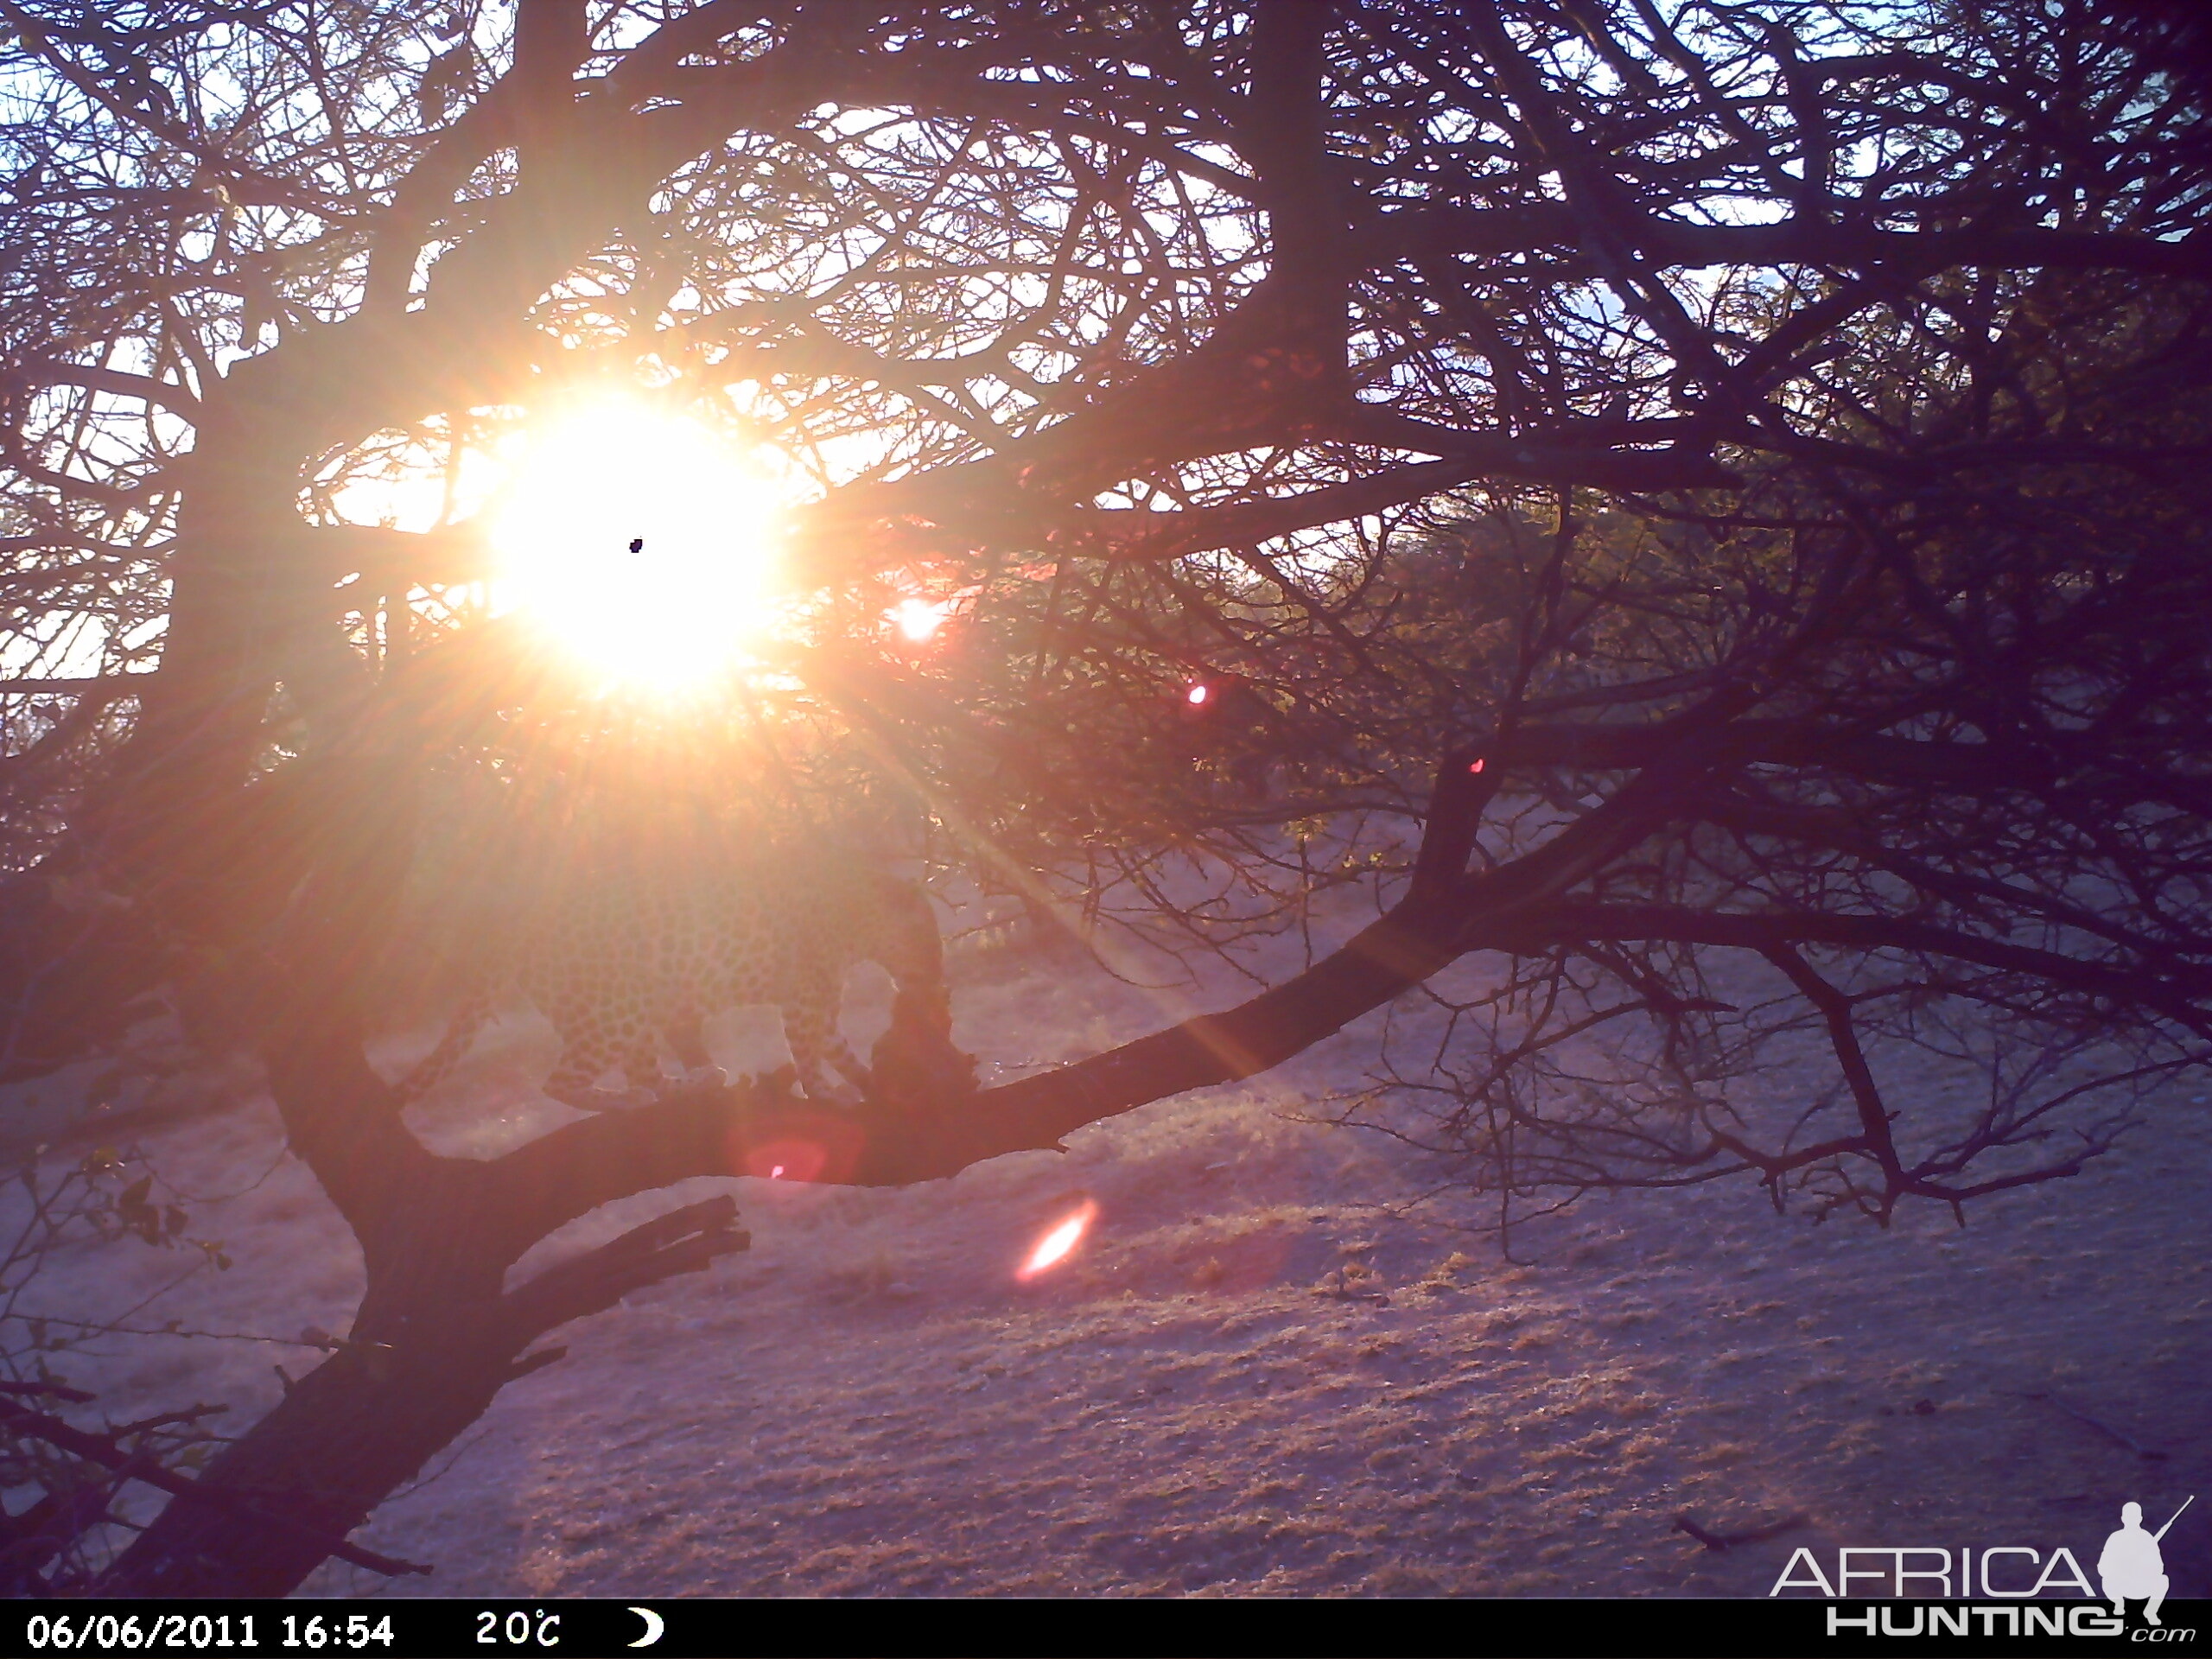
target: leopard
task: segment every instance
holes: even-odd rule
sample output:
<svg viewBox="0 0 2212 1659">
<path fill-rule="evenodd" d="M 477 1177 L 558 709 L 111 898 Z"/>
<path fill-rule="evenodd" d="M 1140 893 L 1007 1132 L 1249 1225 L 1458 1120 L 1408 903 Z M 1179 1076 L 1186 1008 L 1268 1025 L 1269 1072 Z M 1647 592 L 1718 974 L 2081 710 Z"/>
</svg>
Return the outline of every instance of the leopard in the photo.
<svg viewBox="0 0 2212 1659">
<path fill-rule="evenodd" d="M 455 1072 L 482 1029 L 518 995 L 530 1000 L 553 1027 L 562 1047 L 543 1092 L 567 1105 L 588 1111 L 659 1099 L 659 1044 L 666 1042 L 693 1081 L 714 1068 L 701 1033 L 704 1020 L 731 1008 L 765 1003 L 779 1010 L 797 1081 L 810 1099 L 852 1106 L 870 1077 L 836 1028 L 846 971 L 856 963 L 872 961 L 887 971 L 916 1029 L 950 1031 L 941 934 L 926 894 L 915 882 L 829 855 L 713 870 L 660 868 L 582 881 L 512 925 L 493 965 L 470 976 L 440 1042 L 397 1085 L 404 1103 L 423 1098 Z M 613 1095 L 600 1082 L 620 1065 L 626 1089 Z"/>
</svg>

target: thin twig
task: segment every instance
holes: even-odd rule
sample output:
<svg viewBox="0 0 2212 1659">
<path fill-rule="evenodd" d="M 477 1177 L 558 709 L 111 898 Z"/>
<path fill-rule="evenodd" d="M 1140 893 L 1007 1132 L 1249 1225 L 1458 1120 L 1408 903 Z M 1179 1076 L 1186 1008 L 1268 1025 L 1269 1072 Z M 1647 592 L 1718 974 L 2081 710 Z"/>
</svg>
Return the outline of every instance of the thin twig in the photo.
<svg viewBox="0 0 2212 1659">
<path fill-rule="evenodd" d="M 151 1484 L 179 1498 L 214 1504 L 281 1530 L 299 1531 L 303 1524 L 298 1518 L 269 1515 L 231 1493 L 208 1490 L 200 1484 L 152 1461 L 145 1453 L 126 1452 L 106 1438 L 87 1433 L 50 1415 L 0 1401 L 0 1421 L 131 1479 Z M 404 1574 L 428 1575 L 431 1567 L 397 1560 L 355 1546 L 340 1538 L 327 1539 L 324 1548 L 334 1557 L 391 1577 Z"/>
<path fill-rule="evenodd" d="M 74 1403 L 89 1403 L 97 1397 L 93 1394 L 49 1382 L 0 1382 L 0 1393 L 29 1395 L 40 1395 L 58 1398 Z"/>
<path fill-rule="evenodd" d="M 2067 1415 L 2100 1433 L 2139 1458 L 2146 1460 L 2164 1461 L 2170 1454 L 2165 1451 L 2144 1446 L 2110 1425 L 2072 1406 L 2053 1392 L 2018 1392 L 2017 1397 L 2046 1402 Z"/>
<path fill-rule="evenodd" d="M 1732 1548 L 1765 1541 L 1807 1523 L 1807 1517 L 1801 1514 L 1793 1514 L 1764 1526 L 1730 1533 L 1716 1533 L 1701 1527 L 1685 1512 L 1674 1517 L 1674 1528 L 1691 1536 L 1708 1551 L 1721 1552 Z"/>
</svg>

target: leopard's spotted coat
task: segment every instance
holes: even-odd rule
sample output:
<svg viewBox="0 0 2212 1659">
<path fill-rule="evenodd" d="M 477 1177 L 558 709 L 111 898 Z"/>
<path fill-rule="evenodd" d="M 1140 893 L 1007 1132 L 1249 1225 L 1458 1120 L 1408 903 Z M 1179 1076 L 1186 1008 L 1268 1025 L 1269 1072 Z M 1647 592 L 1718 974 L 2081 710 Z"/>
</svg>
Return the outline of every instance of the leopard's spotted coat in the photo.
<svg viewBox="0 0 2212 1659">
<path fill-rule="evenodd" d="M 553 1026 L 563 1048 L 544 1090 L 570 1105 L 594 1110 L 620 1099 L 596 1087 L 605 1073 L 619 1065 L 634 1103 L 659 1082 L 659 1044 L 665 1040 L 688 1069 L 710 1063 L 699 1032 L 702 1020 L 733 1007 L 760 1003 L 779 1007 L 798 1078 L 810 1097 L 827 1098 L 837 1092 L 830 1067 L 857 1085 L 866 1073 L 836 1028 L 845 973 L 856 962 L 874 961 L 894 978 L 902 998 L 943 1008 L 944 995 L 941 938 L 927 899 L 915 885 L 880 872 L 819 859 L 729 872 L 709 882 L 691 873 L 657 873 L 590 884 L 518 930 L 498 969 L 475 978 L 438 1046 L 399 1085 L 405 1100 L 418 1099 L 452 1075 L 500 1005 L 518 992 L 528 997 Z"/>
</svg>

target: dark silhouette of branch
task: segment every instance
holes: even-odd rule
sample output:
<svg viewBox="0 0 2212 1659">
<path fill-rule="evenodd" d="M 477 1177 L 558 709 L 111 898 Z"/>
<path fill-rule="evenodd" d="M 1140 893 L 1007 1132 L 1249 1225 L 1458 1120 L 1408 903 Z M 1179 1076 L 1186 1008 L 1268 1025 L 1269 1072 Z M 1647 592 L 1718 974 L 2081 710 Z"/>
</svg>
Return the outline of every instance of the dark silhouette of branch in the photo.
<svg viewBox="0 0 2212 1659">
<path fill-rule="evenodd" d="M 293 1144 L 362 1242 L 370 1285 L 353 1331 L 201 1483 L 247 1505 L 173 1504 L 117 1566 L 118 1592 L 280 1594 L 547 1350 L 532 1340 L 632 1288 L 741 1247 L 728 1206 L 690 1206 L 510 1291 L 505 1274 L 548 1231 L 608 1201 L 809 1146 L 833 1181 L 931 1179 L 1179 1091 L 1260 1073 L 1418 988 L 1427 1062 L 1387 1049 L 1351 1116 L 1435 1153 L 1462 1186 L 1557 1196 L 1747 1173 L 1819 1211 L 1966 1199 L 2075 1173 L 2141 1121 L 2212 1038 L 2212 918 L 2203 912 L 2212 303 L 2202 29 L 2177 11 L 2109 3 L 1715 12 L 1693 33 L 1626 2 L 994 9 L 693 4 L 597 35 L 580 0 L 454 22 L 400 6 L 321 15 L 5 0 L 6 67 L 23 94 L 0 235 L 0 609 L 13 679 L 0 687 L 0 1077 L 32 1076 L 105 1048 L 157 997 L 203 1048 L 259 1057 Z M 444 948 L 401 923 L 445 863 L 448 899 L 611 846 L 681 857 L 689 820 L 771 843 L 867 815 L 923 822 L 930 858 L 996 884 L 1065 933 L 1220 950 L 1296 925 L 1312 965 L 1239 1002 L 1053 1071 L 979 1090 L 942 999 L 902 998 L 857 1111 L 830 1111 L 779 1084 L 677 1090 L 481 1162 L 433 1155 L 363 1057 L 382 982 L 437 980 Z M 495 504 L 463 524 L 358 505 L 400 481 L 457 517 L 505 442 L 591 387 L 622 387 L 788 460 L 808 485 L 781 563 L 790 613 L 712 732 L 650 742 L 526 617 L 486 615 Z M 1833 1084 L 1778 1105 L 1746 1084 L 1802 1033 L 1825 1039 Z M 1984 1071 L 1980 1104 L 1931 1104 L 1896 1069 L 1919 1055 Z M 1332 951 L 1313 943 L 1315 898 L 1371 887 L 1380 918 Z M 627 527 L 607 546 L 609 597 L 669 549 Z M 476 786 L 500 804 L 456 831 L 423 804 Z M 1217 906 L 1176 901 L 1176 860 L 1219 876 Z"/>
</svg>

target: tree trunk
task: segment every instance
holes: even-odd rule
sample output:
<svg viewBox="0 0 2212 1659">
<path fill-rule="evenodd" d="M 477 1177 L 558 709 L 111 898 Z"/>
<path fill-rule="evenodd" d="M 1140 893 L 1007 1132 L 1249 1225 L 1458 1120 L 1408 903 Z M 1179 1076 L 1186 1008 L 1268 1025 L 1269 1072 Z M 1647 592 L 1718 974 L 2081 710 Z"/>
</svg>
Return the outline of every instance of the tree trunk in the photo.
<svg viewBox="0 0 2212 1659">
<path fill-rule="evenodd" d="M 455 1303 L 435 1328 L 396 1346 L 349 1345 L 290 1388 L 285 1399 L 221 1457 L 190 1497 L 175 1498 L 97 1586 L 98 1594 L 121 1597 L 280 1597 L 291 1592 L 389 1496 L 487 1408 L 499 1388 L 518 1373 L 513 1362 L 530 1335 L 517 1334 L 494 1306 Z"/>
</svg>

